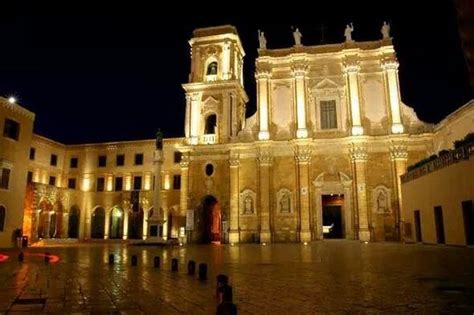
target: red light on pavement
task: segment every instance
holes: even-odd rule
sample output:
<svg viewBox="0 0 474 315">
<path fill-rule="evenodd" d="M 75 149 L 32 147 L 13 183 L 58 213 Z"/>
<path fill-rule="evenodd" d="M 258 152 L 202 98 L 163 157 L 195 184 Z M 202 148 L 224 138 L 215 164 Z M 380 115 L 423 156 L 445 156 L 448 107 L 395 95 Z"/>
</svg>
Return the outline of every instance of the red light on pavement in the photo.
<svg viewBox="0 0 474 315">
<path fill-rule="evenodd" d="M 9 256 L 8 255 L 0 254 L 0 262 L 3 262 L 9 259 Z"/>
</svg>

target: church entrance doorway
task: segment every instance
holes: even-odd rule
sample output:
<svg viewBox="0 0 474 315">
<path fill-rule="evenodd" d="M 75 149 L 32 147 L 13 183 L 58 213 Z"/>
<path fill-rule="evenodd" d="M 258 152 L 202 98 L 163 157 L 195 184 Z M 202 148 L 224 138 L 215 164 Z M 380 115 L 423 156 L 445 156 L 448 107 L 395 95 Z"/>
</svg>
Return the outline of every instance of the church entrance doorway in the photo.
<svg viewBox="0 0 474 315">
<path fill-rule="evenodd" d="M 329 195 L 322 195 L 323 224 L 323 237 L 329 239 L 337 239 L 344 238 L 343 218 L 342 211 L 343 213 L 344 198 L 344 194 L 333 194 Z"/>
<path fill-rule="evenodd" d="M 205 197 L 203 201 L 201 214 L 200 217 L 200 225 L 199 229 L 201 234 L 200 241 L 207 244 L 209 243 L 220 244 L 221 240 L 222 232 L 222 221 L 220 204 L 216 198 L 210 195 Z"/>
</svg>

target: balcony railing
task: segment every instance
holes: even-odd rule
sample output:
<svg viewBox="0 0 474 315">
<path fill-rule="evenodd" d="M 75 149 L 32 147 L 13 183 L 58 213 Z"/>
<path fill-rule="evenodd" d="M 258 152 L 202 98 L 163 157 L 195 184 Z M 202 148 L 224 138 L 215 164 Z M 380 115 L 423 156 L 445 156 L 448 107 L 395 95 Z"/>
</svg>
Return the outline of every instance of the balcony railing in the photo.
<svg viewBox="0 0 474 315">
<path fill-rule="evenodd" d="M 442 154 L 437 158 L 422 165 L 417 168 L 410 171 L 402 175 L 401 178 L 402 183 L 405 183 L 445 167 L 463 160 L 468 160 L 474 153 L 474 143 L 471 143 L 464 146 L 454 150 Z"/>
<path fill-rule="evenodd" d="M 201 144 L 215 144 L 217 139 L 216 134 L 203 134 L 205 135 L 201 136 Z"/>
</svg>

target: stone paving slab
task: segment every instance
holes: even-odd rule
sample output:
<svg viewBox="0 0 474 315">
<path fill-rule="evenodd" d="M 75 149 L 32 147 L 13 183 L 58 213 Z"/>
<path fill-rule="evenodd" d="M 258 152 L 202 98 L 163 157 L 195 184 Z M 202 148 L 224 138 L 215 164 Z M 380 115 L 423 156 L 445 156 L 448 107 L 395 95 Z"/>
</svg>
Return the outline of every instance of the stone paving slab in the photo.
<svg viewBox="0 0 474 315">
<path fill-rule="evenodd" d="M 4 250 L 0 253 L 10 255 L 10 259 L 0 264 L 0 314 L 215 314 L 217 304 L 215 276 L 220 273 L 227 273 L 234 290 L 234 301 L 240 314 L 327 314 L 431 313 L 472 314 L 474 310 L 474 249 L 441 246 L 409 245 L 390 243 L 375 243 L 365 244 L 354 241 L 322 241 L 305 246 L 300 244 L 242 245 L 233 246 L 195 245 L 173 248 L 114 245 L 76 246 L 46 248 L 30 248 L 25 251 L 25 260 L 22 264 L 17 261 L 18 250 Z M 203 282 L 187 274 L 186 266 L 189 259 L 209 264 L 209 280 Z M 60 257 L 60 262 L 46 265 L 43 258 L 31 254 L 47 251 Z M 170 268 L 172 258 L 179 258 L 179 272 L 172 272 Z M 161 256 L 161 269 L 153 268 L 153 256 Z M 114 266 L 108 265 L 108 257 L 112 252 L 117 257 Z M 131 255 L 138 255 L 138 266 L 131 267 Z M 44 304 L 24 304 L 35 299 L 46 299 Z"/>
</svg>

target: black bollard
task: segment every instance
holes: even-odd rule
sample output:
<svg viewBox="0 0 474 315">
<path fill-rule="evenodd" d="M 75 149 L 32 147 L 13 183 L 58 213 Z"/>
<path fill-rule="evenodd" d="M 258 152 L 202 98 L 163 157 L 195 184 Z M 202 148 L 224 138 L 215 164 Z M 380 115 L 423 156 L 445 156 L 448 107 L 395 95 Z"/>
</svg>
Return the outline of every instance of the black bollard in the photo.
<svg viewBox="0 0 474 315">
<path fill-rule="evenodd" d="M 159 256 L 155 256 L 154 259 L 154 268 L 160 268 L 160 258 Z"/>
<path fill-rule="evenodd" d="M 200 263 L 199 266 L 199 280 L 207 280 L 207 274 L 208 268 L 207 264 L 203 263 Z"/>
<path fill-rule="evenodd" d="M 19 262 L 23 262 L 24 260 L 24 253 L 22 252 L 20 252 L 18 256 L 18 258 Z"/>
<path fill-rule="evenodd" d="M 218 297 L 219 298 L 223 292 L 223 288 L 228 285 L 229 281 L 228 276 L 227 276 L 223 274 L 219 274 L 216 278 L 217 281 L 216 286 L 216 297 Z"/>
<path fill-rule="evenodd" d="M 114 254 L 109 254 L 109 258 L 108 259 L 109 265 L 113 265 L 114 263 Z"/>
<path fill-rule="evenodd" d="M 232 287 L 227 285 L 226 285 L 223 290 L 222 298 L 221 299 L 216 311 L 216 314 L 228 314 L 237 315 L 237 307 L 236 305 L 232 303 L 233 298 L 232 293 Z"/>
<path fill-rule="evenodd" d="M 49 263 L 50 259 L 50 253 L 48 252 L 46 252 L 44 258 L 45 263 Z"/>
<path fill-rule="evenodd" d="M 138 262 L 138 259 L 136 255 L 132 255 L 131 260 L 131 265 L 133 266 L 137 266 Z"/>
<path fill-rule="evenodd" d="M 196 262 L 192 260 L 189 260 L 188 265 L 188 275 L 194 275 L 195 273 L 196 266 Z"/>
<path fill-rule="evenodd" d="M 172 261 L 171 266 L 171 270 L 174 271 L 178 271 L 178 260 L 177 258 L 173 258 Z"/>
</svg>

